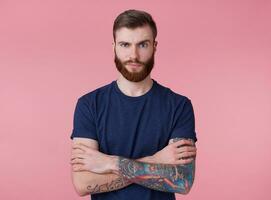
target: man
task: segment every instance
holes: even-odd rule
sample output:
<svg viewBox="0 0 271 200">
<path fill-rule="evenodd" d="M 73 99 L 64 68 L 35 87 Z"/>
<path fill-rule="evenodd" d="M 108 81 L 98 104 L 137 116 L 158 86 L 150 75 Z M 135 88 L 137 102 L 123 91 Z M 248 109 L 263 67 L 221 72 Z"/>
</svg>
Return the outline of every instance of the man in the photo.
<svg viewBox="0 0 271 200">
<path fill-rule="evenodd" d="M 133 200 L 164 200 L 175 199 L 174 193 L 187 194 L 192 186 L 195 172 L 195 166 L 196 148 L 194 144 L 197 140 L 195 131 L 194 114 L 191 102 L 187 97 L 180 95 L 161 85 L 150 77 L 154 62 L 154 57 L 157 46 L 156 36 L 157 32 L 155 23 L 148 13 L 136 10 L 127 10 L 119 15 L 115 20 L 113 30 L 113 48 L 115 55 L 115 63 L 120 75 L 117 80 L 80 97 L 77 103 L 74 115 L 74 128 L 71 136 L 73 140 L 71 161 L 72 167 L 72 176 L 74 187 L 80 196 L 91 194 L 92 200 L 122 200 L 126 199 Z"/>
</svg>

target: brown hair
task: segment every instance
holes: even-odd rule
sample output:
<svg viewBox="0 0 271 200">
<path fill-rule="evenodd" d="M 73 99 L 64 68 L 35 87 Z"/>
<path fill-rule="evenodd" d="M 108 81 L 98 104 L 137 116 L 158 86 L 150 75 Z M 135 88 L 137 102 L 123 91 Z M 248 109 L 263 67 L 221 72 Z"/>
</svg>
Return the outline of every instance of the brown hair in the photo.
<svg viewBox="0 0 271 200">
<path fill-rule="evenodd" d="M 151 15 L 144 11 L 136 10 L 127 10 L 122 13 L 118 15 L 114 22 L 113 28 L 113 32 L 114 42 L 116 38 L 116 31 L 121 28 L 124 27 L 133 29 L 139 27 L 141 27 L 145 25 L 149 25 L 152 31 L 153 35 L 154 42 L 157 35 L 157 29 L 156 24 L 153 19 Z"/>
</svg>

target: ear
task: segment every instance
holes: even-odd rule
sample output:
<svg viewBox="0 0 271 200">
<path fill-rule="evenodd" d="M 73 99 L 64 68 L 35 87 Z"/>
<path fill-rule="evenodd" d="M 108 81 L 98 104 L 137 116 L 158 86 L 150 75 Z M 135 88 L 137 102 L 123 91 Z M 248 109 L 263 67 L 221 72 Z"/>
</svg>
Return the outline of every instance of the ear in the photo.
<svg viewBox="0 0 271 200">
<path fill-rule="evenodd" d="M 154 41 L 154 52 L 156 52 L 157 48 L 157 46 L 158 42 L 156 41 Z"/>
<path fill-rule="evenodd" d="M 115 42 L 113 40 L 112 44 L 112 48 L 114 54 L 115 45 Z"/>
</svg>

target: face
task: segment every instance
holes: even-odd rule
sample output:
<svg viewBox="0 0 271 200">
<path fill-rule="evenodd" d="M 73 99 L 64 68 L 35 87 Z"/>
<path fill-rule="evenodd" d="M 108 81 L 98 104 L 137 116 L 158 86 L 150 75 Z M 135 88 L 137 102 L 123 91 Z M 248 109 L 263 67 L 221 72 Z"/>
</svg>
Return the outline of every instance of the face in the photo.
<svg viewBox="0 0 271 200">
<path fill-rule="evenodd" d="M 152 32 L 150 27 L 146 25 L 147 26 L 139 27 L 134 29 L 130 29 L 123 27 L 116 31 L 116 36 L 114 45 L 115 61 L 116 66 L 119 72 L 128 80 L 134 82 L 139 82 L 145 79 L 151 72 L 153 68 L 154 64 L 154 56 L 157 42 L 153 43 L 153 37 Z"/>
</svg>

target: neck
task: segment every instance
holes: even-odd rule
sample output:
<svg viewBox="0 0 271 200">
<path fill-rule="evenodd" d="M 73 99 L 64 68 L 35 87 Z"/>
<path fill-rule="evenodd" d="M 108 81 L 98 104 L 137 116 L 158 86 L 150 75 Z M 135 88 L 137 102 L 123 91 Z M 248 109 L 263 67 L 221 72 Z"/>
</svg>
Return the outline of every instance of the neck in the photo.
<svg viewBox="0 0 271 200">
<path fill-rule="evenodd" d="M 119 88 L 125 95 L 134 97 L 141 96 L 148 92 L 151 88 L 153 84 L 153 81 L 150 76 L 148 76 L 143 80 L 139 82 L 132 82 L 126 79 L 121 75 L 120 76 L 117 80 L 117 84 Z"/>
</svg>

